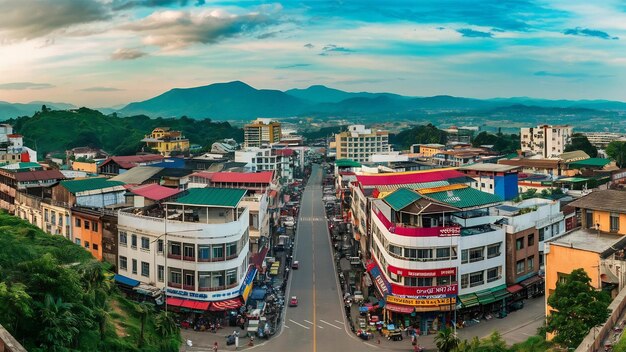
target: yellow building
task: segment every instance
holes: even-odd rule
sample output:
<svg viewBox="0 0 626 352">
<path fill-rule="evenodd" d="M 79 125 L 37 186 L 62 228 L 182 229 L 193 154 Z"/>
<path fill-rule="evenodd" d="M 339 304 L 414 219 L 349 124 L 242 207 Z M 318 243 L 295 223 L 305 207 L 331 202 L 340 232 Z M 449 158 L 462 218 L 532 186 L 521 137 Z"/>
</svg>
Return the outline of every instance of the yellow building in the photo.
<svg viewBox="0 0 626 352">
<path fill-rule="evenodd" d="M 389 135 L 388 131 L 377 131 L 367 128 L 363 125 L 349 125 L 348 130 L 334 135 L 335 139 L 336 159 L 350 159 L 359 162 L 369 162 L 371 154 L 386 153 L 392 151 L 389 141 Z"/>
<path fill-rule="evenodd" d="M 441 144 L 422 144 L 420 145 L 419 146 L 419 153 L 423 155 L 422 156 L 430 158 L 444 150 L 445 146 Z"/>
<path fill-rule="evenodd" d="M 575 208 L 582 223 L 582 227 L 567 234 L 545 242 L 545 270 L 546 314 L 550 315 L 551 309 L 547 304 L 547 299 L 555 290 L 558 282 L 563 279 L 574 270 L 582 268 L 591 279 L 591 286 L 610 292 L 613 298 L 623 288 L 626 281 L 626 264 L 624 252 L 626 244 L 626 192 L 613 190 L 605 190 L 594 192 L 569 204 Z"/>
<path fill-rule="evenodd" d="M 265 118 L 258 118 L 253 122 L 244 126 L 244 147 L 260 147 L 262 146 L 280 142 L 281 138 L 281 123 Z"/>
<path fill-rule="evenodd" d="M 151 134 L 146 136 L 141 142 L 145 142 L 147 147 L 157 151 L 164 156 L 169 156 L 173 151 L 181 152 L 185 152 L 189 150 L 190 142 L 183 136 L 181 131 L 174 131 L 167 127 L 158 127 L 153 130 Z"/>
</svg>

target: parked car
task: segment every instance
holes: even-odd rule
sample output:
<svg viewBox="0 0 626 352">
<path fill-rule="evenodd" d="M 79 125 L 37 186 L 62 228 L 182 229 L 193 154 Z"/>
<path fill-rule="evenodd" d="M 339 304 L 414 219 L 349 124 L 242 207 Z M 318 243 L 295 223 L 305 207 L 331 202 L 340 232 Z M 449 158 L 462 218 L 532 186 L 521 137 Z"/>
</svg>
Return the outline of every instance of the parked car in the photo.
<svg viewBox="0 0 626 352">
<path fill-rule="evenodd" d="M 292 296 L 290 299 L 289 304 L 290 307 L 297 307 L 298 303 L 298 300 L 296 296 Z"/>
<path fill-rule="evenodd" d="M 299 261 L 293 261 L 292 265 L 292 269 L 296 270 L 299 269 Z"/>
</svg>

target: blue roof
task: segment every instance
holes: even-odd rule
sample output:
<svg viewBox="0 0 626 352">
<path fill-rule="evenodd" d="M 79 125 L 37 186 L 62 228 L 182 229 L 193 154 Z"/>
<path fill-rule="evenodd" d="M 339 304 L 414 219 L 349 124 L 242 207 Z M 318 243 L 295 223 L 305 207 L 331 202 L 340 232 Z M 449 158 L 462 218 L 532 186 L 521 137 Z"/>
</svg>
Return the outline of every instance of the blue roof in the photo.
<svg viewBox="0 0 626 352">
<path fill-rule="evenodd" d="M 116 274 L 114 276 L 114 280 L 119 283 L 129 286 L 134 287 L 138 286 L 141 283 L 137 280 L 135 280 L 122 275 Z"/>
</svg>

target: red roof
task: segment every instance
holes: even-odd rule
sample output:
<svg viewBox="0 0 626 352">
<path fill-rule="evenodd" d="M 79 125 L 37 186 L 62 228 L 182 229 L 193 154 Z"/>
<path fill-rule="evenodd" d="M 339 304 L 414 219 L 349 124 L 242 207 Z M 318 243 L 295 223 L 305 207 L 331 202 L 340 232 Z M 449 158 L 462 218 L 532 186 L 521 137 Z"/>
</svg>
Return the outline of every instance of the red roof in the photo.
<svg viewBox="0 0 626 352">
<path fill-rule="evenodd" d="M 395 173 L 376 175 L 357 175 L 357 180 L 361 185 L 366 186 L 391 185 L 433 182 L 447 180 L 453 178 L 457 178 L 466 177 L 465 174 L 453 169 L 435 169 L 435 170 L 412 172 L 414 173 Z"/>
<path fill-rule="evenodd" d="M 211 183 L 216 183 L 271 183 L 273 176 L 273 171 L 265 171 L 263 172 L 252 173 L 236 172 L 218 172 L 214 173 L 211 177 Z"/>
<path fill-rule="evenodd" d="M 215 172 L 199 171 L 201 172 L 196 172 L 189 175 L 191 177 L 198 177 L 207 179 L 211 180 L 212 177 Z"/>
<path fill-rule="evenodd" d="M 163 155 L 155 154 L 148 154 L 146 155 L 119 156 L 114 156 L 107 159 L 101 166 L 106 164 L 111 161 L 113 161 L 118 164 L 121 168 L 125 169 L 129 169 L 143 163 L 160 161 L 164 159 Z"/>
<path fill-rule="evenodd" d="M 20 182 L 37 181 L 50 180 L 54 179 L 59 180 L 64 180 L 65 177 L 59 170 L 53 169 L 49 170 L 30 171 L 22 172 L 18 172 L 14 174 L 16 181 Z"/>
<path fill-rule="evenodd" d="M 156 184 L 148 184 L 129 189 L 134 194 L 139 195 L 149 199 L 157 201 L 163 199 L 168 198 L 181 192 L 180 190 L 166 187 Z"/>
<path fill-rule="evenodd" d="M 9 138 L 19 138 L 23 137 L 22 135 L 18 134 L 10 134 L 6 136 Z"/>
<path fill-rule="evenodd" d="M 282 149 L 275 149 L 276 155 L 285 156 L 291 156 L 294 154 L 294 150 L 286 148 Z"/>
</svg>

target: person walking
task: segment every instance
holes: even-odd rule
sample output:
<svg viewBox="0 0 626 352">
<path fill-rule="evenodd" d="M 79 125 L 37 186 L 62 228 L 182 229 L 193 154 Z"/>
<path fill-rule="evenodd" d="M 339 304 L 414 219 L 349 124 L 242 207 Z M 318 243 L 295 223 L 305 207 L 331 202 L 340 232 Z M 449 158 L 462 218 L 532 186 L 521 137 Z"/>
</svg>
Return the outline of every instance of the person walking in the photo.
<svg viewBox="0 0 626 352">
<path fill-rule="evenodd" d="M 218 350 L 218 343 L 219 342 L 215 341 L 213 347 L 213 352 L 217 352 Z"/>
</svg>

